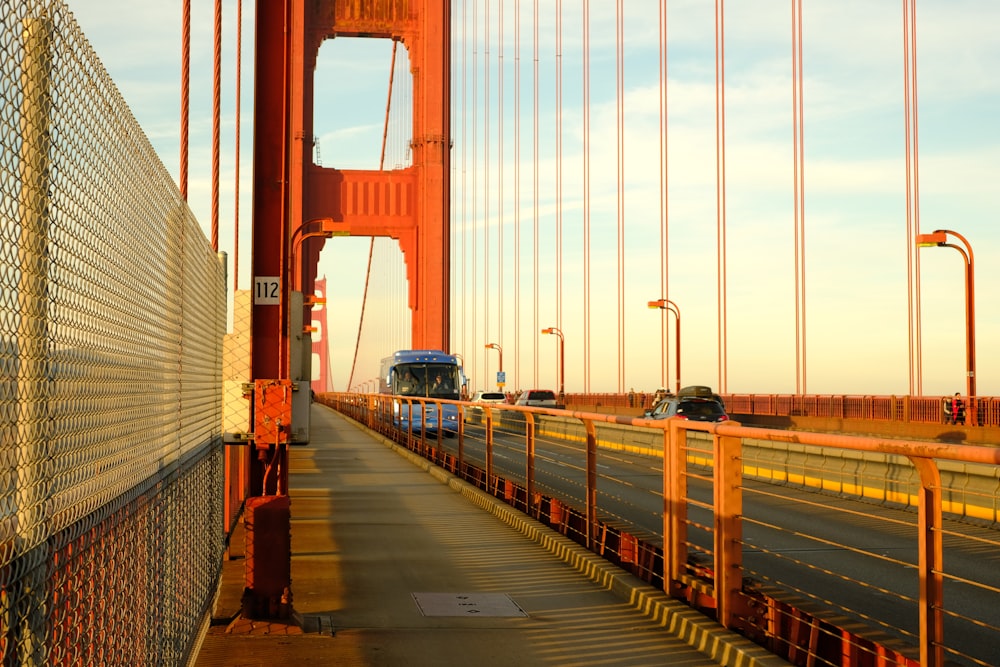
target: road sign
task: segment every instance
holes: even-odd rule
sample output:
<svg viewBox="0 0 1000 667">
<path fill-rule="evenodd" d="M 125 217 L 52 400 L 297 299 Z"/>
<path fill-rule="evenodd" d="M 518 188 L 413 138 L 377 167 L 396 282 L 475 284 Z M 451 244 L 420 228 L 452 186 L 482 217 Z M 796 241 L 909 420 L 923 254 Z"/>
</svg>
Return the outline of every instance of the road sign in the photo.
<svg viewBox="0 0 1000 667">
<path fill-rule="evenodd" d="M 279 277 L 265 277 L 255 276 L 254 281 L 254 305 L 280 305 L 280 281 Z"/>
<path fill-rule="evenodd" d="M 497 385 L 501 385 L 505 384 L 505 372 L 501 371 L 497 373 Z"/>
</svg>

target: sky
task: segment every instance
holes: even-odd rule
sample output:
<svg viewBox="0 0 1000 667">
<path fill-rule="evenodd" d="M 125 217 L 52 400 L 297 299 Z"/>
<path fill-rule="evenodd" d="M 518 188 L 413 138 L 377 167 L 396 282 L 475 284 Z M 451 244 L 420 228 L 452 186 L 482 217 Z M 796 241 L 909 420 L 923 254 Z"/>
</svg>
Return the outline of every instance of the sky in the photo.
<svg viewBox="0 0 1000 667">
<path fill-rule="evenodd" d="M 590 2 L 588 50 L 584 50 L 582 3 L 562 3 L 562 117 L 557 125 L 555 0 L 539 0 L 537 62 L 533 52 L 534 19 L 530 2 L 453 0 L 452 351 L 461 352 L 474 389 L 492 389 L 498 356 L 484 344 L 502 344 L 508 390 L 558 384 L 557 343 L 538 329 L 557 325 L 565 335 L 567 391 L 613 391 L 674 385 L 672 319 L 667 371 L 661 359 L 661 317 L 646 301 L 668 296 L 682 309 L 682 384 L 708 384 L 731 393 L 795 393 L 803 363 L 805 392 L 823 394 L 910 394 L 909 261 L 920 261 L 920 360 L 918 384 L 927 396 L 965 391 L 965 280 L 960 254 L 949 248 L 912 249 L 907 230 L 906 100 L 901 3 L 896 0 L 806 0 L 803 5 L 804 354 L 796 355 L 795 223 L 790 2 L 783 0 L 725 2 L 725 312 L 718 308 L 719 205 L 714 2 L 678 0 L 667 2 L 667 294 L 662 294 L 658 1 L 636 0 L 623 8 L 621 105 L 616 82 L 616 8 L 620 3 Z M 1000 394 L 1000 361 L 991 349 L 1000 335 L 1000 305 L 993 296 L 1000 277 L 1000 78 L 1000 43 L 994 38 L 1000 7 L 994 0 L 921 0 L 917 1 L 917 127 L 919 200 L 909 213 L 921 232 L 950 229 L 967 237 L 975 253 L 976 375 L 979 395 Z M 178 174 L 181 2 L 70 0 L 69 6 L 170 172 Z M 392 45 L 378 40 L 337 39 L 323 45 L 317 70 L 316 161 L 339 168 L 378 168 Z M 334 389 L 346 389 L 351 375 L 369 241 L 365 239 L 331 239 L 318 269 L 326 278 Z M 207 230 L 210 224 L 212 2 L 193 4 L 190 205 Z M 374 360 L 404 345 L 400 256 L 391 242 L 379 242 L 354 385 L 375 375 Z M 224 0 L 220 248 L 234 256 L 235 0 Z M 244 3 L 240 189 L 240 289 L 249 287 L 252 172 L 253 3 Z M 405 56 L 400 57 L 386 166 L 407 164 Z M 584 56 L 589 60 L 589 105 L 583 105 Z M 562 212 L 561 254 L 556 252 L 555 212 Z M 720 353 L 720 316 L 726 321 L 724 356 Z M 536 118 L 539 136 L 536 162 L 533 134 Z"/>
</svg>

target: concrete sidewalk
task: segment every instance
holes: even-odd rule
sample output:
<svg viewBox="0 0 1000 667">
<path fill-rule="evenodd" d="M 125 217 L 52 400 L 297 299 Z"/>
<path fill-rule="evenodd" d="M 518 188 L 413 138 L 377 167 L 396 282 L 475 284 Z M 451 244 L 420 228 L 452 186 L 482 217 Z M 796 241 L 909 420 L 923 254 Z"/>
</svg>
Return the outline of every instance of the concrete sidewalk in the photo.
<svg viewBox="0 0 1000 667">
<path fill-rule="evenodd" d="M 202 667 L 221 665 L 350 665 L 424 667 L 447 665 L 503 666 L 772 665 L 788 664 L 583 549 L 568 539 L 317 403 L 312 410 L 312 444 L 291 450 L 292 552 L 293 605 L 303 625 L 253 622 L 236 617 L 243 588 L 243 558 L 225 562 L 215 619 L 193 664 Z"/>
</svg>

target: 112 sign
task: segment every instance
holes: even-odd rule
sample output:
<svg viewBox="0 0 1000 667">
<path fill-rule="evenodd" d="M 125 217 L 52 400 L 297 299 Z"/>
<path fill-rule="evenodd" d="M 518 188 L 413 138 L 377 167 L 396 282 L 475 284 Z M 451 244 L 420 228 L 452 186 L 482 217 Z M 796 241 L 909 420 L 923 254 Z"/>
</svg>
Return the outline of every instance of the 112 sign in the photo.
<svg viewBox="0 0 1000 667">
<path fill-rule="evenodd" d="M 276 277 L 255 277 L 254 282 L 254 305 L 279 305 L 281 293 L 280 286 L 280 278 Z"/>
</svg>

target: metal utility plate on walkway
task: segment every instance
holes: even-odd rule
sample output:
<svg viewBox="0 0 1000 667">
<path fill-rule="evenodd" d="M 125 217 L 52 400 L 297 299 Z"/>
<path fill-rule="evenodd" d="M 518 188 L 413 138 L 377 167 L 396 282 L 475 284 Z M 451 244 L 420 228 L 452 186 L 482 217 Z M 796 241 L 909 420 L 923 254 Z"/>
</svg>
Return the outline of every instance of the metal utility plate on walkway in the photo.
<svg viewBox="0 0 1000 667">
<path fill-rule="evenodd" d="M 527 613 L 516 604 L 508 595 L 499 593 L 415 593 L 411 594 L 424 617 L 449 617 L 472 616 L 493 617 L 528 617 Z"/>
</svg>

